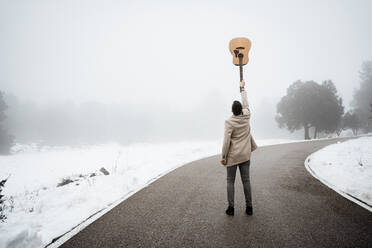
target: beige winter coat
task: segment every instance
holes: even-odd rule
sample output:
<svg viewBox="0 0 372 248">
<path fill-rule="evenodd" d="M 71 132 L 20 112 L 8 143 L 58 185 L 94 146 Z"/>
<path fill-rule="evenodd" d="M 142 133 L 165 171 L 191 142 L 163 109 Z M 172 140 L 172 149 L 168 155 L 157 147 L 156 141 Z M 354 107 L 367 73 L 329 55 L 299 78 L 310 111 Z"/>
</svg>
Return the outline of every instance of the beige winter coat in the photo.
<svg viewBox="0 0 372 248">
<path fill-rule="evenodd" d="M 251 115 L 247 99 L 246 91 L 245 93 L 244 89 L 241 93 L 242 101 L 243 113 L 238 116 L 232 115 L 229 119 L 225 121 L 225 125 L 224 138 L 222 150 L 222 158 L 227 162 L 226 166 L 230 166 L 234 165 L 250 160 L 251 154 L 257 147 L 257 146 L 251 134 L 250 121 L 250 117 Z"/>
</svg>

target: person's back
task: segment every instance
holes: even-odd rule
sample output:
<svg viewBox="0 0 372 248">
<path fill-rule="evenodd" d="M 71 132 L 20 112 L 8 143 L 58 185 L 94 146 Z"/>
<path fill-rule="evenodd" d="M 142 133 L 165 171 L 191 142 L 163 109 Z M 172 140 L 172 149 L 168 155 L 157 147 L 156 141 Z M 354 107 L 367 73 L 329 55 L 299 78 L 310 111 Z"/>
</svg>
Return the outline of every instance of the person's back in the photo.
<svg viewBox="0 0 372 248">
<path fill-rule="evenodd" d="M 253 139 L 251 135 L 250 120 L 251 115 L 244 86 L 242 86 L 241 89 L 242 105 L 239 101 L 234 101 L 232 108 L 233 114 L 229 119 L 225 121 L 225 130 L 223 146 L 222 151 L 222 158 L 227 163 L 224 165 L 229 166 L 234 165 L 250 160 L 251 151 L 257 148 L 256 144 Z M 244 85 L 244 80 L 241 84 Z"/>
<path fill-rule="evenodd" d="M 250 160 L 251 147 L 250 140 L 250 126 L 249 119 L 250 121 L 249 115 L 242 114 L 237 116 L 234 115 L 224 122 L 228 130 L 231 130 L 230 144 L 229 151 L 226 158 L 227 165 L 232 165 L 236 164 Z"/>
<path fill-rule="evenodd" d="M 227 191 L 229 207 L 225 212 L 229 215 L 234 215 L 234 185 L 237 166 L 239 168 L 243 184 L 246 201 L 246 213 L 251 215 L 252 213 L 251 190 L 249 176 L 249 169 L 251 152 L 257 148 L 257 146 L 251 134 L 250 121 L 251 115 L 244 86 L 246 84 L 242 80 L 240 89 L 243 105 L 238 101 L 234 101 L 232 108 L 233 115 L 229 119 L 225 121 L 225 128 L 223 145 L 222 150 L 222 158 L 221 162 L 227 169 Z"/>
</svg>

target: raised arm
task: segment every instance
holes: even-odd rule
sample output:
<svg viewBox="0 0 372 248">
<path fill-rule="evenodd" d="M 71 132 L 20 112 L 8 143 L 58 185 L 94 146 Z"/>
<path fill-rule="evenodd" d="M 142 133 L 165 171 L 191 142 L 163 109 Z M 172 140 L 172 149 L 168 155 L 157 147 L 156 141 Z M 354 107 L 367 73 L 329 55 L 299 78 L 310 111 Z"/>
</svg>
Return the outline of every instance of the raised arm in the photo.
<svg viewBox="0 0 372 248">
<path fill-rule="evenodd" d="M 240 88 L 241 96 L 242 100 L 242 104 L 243 110 L 242 108 L 243 115 L 248 115 L 249 119 L 250 117 L 250 111 L 248 102 L 247 98 L 247 94 L 244 87 L 245 86 L 245 82 L 243 81 L 241 81 Z"/>
</svg>

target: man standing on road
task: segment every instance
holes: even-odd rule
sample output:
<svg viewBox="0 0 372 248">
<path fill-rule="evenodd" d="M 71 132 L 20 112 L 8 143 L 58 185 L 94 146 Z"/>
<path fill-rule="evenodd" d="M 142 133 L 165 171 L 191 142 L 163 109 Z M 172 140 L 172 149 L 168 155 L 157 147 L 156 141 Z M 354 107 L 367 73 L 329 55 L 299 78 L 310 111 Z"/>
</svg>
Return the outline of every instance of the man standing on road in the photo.
<svg viewBox="0 0 372 248">
<path fill-rule="evenodd" d="M 222 150 L 222 157 L 221 164 L 227 168 L 227 189 L 228 207 L 225 214 L 234 215 L 234 186 L 237 167 L 239 168 L 244 190 L 246 205 L 246 214 L 251 215 L 253 214 L 251 195 L 251 190 L 249 172 L 251 152 L 255 150 L 257 146 L 251 134 L 250 123 L 250 112 L 245 89 L 245 82 L 241 80 L 240 89 L 242 100 L 242 104 L 238 101 L 234 101 L 232 105 L 232 110 L 233 114 L 229 119 L 225 121 L 225 125 L 224 138 Z"/>
</svg>

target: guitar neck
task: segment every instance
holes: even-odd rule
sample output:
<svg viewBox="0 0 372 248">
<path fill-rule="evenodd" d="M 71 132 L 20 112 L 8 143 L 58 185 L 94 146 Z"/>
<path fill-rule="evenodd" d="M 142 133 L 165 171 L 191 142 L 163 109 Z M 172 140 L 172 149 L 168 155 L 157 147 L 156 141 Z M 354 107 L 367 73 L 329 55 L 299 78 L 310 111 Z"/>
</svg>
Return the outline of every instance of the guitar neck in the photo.
<svg viewBox="0 0 372 248">
<path fill-rule="evenodd" d="M 239 56 L 239 63 L 240 77 L 240 82 L 243 81 L 243 71 L 242 58 L 243 60 L 242 56 Z"/>
</svg>

